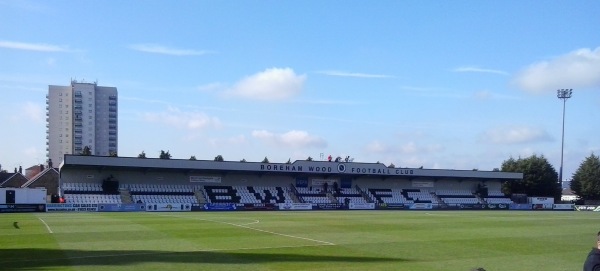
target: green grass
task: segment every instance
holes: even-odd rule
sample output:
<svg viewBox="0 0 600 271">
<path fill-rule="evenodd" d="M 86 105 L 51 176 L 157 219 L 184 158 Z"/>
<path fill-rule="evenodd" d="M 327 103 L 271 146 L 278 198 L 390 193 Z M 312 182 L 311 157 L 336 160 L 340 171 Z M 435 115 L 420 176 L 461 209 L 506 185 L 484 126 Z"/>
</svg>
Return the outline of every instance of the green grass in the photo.
<svg viewBox="0 0 600 271">
<path fill-rule="evenodd" d="M 459 211 L 330 211 L 304 212 L 215 212 L 171 213 L 66 213 L 0 214 L 0 270 L 274 270 L 408 270 L 412 271 L 451 270 L 469 270 L 475 267 L 483 267 L 490 271 L 528 270 L 563 271 L 581 270 L 582 265 L 600 227 L 600 214 L 592 212 Z"/>
</svg>

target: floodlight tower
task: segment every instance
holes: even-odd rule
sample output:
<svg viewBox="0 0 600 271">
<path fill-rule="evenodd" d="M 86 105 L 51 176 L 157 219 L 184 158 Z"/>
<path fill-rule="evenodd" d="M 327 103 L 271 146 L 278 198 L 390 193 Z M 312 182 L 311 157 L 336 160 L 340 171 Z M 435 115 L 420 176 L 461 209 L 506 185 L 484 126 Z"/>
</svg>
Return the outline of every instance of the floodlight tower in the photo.
<svg viewBox="0 0 600 271">
<path fill-rule="evenodd" d="M 565 114 L 565 110 L 566 104 L 567 99 L 571 98 L 572 94 L 572 89 L 561 89 L 557 90 L 557 96 L 558 98 L 563 100 L 563 104 L 562 125 L 562 130 L 561 151 L 561 157 L 559 173 L 559 182 L 562 187 L 563 165 L 564 141 Z"/>
</svg>

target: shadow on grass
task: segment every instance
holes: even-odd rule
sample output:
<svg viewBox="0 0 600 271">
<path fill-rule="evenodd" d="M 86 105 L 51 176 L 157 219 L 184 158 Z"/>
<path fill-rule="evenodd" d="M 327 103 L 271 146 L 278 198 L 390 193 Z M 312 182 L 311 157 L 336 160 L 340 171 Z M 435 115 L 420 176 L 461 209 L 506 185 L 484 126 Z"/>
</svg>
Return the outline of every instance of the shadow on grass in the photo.
<svg viewBox="0 0 600 271">
<path fill-rule="evenodd" d="M 342 262 L 347 263 L 408 262 L 408 259 L 379 257 L 353 256 L 339 256 L 281 253 L 276 252 L 270 253 L 261 253 L 245 251 L 209 251 L 175 252 L 152 250 L 137 251 L 115 250 L 96 251 L 76 250 L 41 249 L 28 249 L 0 249 L 0 270 L 26 270 L 56 267 L 99 266 L 123 266 L 141 263 L 179 263 L 202 264 L 233 264 L 290 263 L 296 262 L 301 263 L 329 263 Z"/>
</svg>

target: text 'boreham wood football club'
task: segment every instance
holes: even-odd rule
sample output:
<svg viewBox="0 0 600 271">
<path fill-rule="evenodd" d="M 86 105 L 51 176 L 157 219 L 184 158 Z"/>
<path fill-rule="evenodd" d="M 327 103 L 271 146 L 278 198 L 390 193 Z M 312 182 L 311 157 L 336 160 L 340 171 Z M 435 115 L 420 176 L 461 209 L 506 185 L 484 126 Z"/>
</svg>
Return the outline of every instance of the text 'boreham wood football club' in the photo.
<svg viewBox="0 0 600 271">
<path fill-rule="evenodd" d="M 297 166 L 293 165 L 271 164 L 263 164 L 259 166 L 261 171 L 270 171 L 293 172 L 311 172 L 320 173 L 318 172 L 330 173 L 337 172 L 341 173 L 360 174 L 370 174 L 393 175 L 410 175 L 414 174 L 413 169 L 380 168 L 358 167 L 352 167 L 344 170 L 345 172 L 339 171 L 340 167 L 322 166 Z"/>
</svg>

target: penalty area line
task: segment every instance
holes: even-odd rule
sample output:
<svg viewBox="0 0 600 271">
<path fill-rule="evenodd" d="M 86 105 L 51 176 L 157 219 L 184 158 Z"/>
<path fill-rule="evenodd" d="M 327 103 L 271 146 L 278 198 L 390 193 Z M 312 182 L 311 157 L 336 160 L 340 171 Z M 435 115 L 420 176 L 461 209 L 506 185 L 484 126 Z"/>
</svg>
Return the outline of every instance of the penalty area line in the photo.
<svg viewBox="0 0 600 271">
<path fill-rule="evenodd" d="M 186 218 L 196 220 L 206 221 L 216 223 L 224 224 L 242 228 L 270 234 L 275 235 L 277 235 L 290 238 L 299 239 L 322 244 L 327 245 L 335 245 L 335 244 L 331 242 L 314 239 L 298 236 L 281 233 L 265 230 L 252 227 L 246 225 L 252 224 L 253 223 L 245 224 L 238 224 L 227 222 L 208 219 L 184 217 L 179 216 L 167 215 L 158 215 L 160 216 L 171 217 L 182 218 Z M 254 221 L 258 222 L 258 220 Z"/>
<path fill-rule="evenodd" d="M 43 219 L 38 217 L 38 218 L 45 226 L 47 230 L 50 234 L 53 234 L 53 232 L 49 226 Z"/>
</svg>

